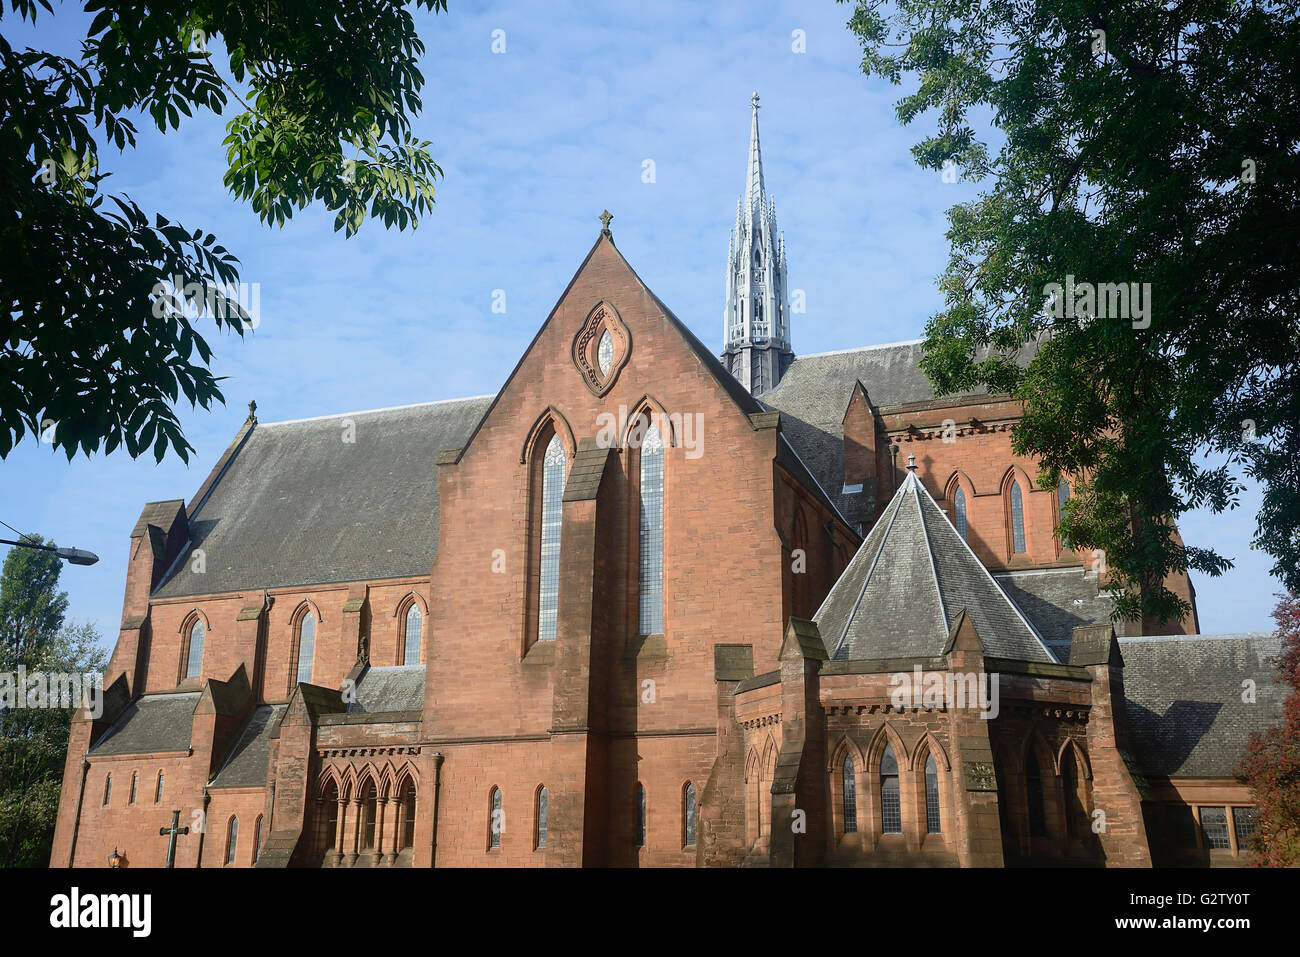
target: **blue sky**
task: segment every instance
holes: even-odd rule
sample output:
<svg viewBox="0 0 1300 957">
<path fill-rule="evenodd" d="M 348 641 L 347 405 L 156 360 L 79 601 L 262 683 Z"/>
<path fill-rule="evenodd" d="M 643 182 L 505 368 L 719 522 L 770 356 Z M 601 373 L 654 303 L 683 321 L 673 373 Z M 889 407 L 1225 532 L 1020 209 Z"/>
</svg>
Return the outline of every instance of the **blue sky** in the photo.
<svg viewBox="0 0 1300 957">
<path fill-rule="evenodd" d="M 599 233 L 599 212 L 608 207 L 618 247 L 650 286 L 707 343 L 720 345 L 724 262 L 737 199 L 743 188 L 751 90 L 758 89 L 766 183 L 787 241 L 791 287 L 806 291 L 807 313 L 793 317 L 794 350 L 802 354 L 917 338 L 941 303 L 934 282 L 947 260 L 944 210 L 977 191 L 916 168 L 908 152 L 925 127 L 900 128 L 892 111 L 899 89 L 859 73 L 860 49 L 845 27 L 851 8 L 836 3 L 465 4 L 452 0 L 448 15 L 416 14 L 424 43 L 425 110 L 415 123 L 446 175 L 437 185 L 437 210 L 414 231 L 388 233 L 372 220 L 350 241 L 332 230 L 332 215 L 319 208 L 301 212 L 282 229 L 266 227 L 222 187 L 224 118 L 202 115 L 165 137 L 142 123 L 138 150 L 101 155 L 111 189 L 190 227 L 211 231 L 242 260 L 242 279 L 261 284 L 261 324 L 250 336 L 207 335 L 228 403 L 214 412 L 180 410 L 185 433 L 197 451 L 190 464 L 114 455 L 73 460 L 27 440 L 0 464 L 0 520 L 100 554 L 99 565 L 64 569 L 72 619 L 93 619 L 110 646 L 117 636 L 130 531 L 145 501 L 190 497 L 243 422 L 251 398 L 265 422 L 496 392 Z M 1203 632 L 1271 630 L 1274 581 L 1268 558 L 1248 549 L 1260 495 L 1251 487 L 1234 513 L 1186 515 L 1181 529 L 1188 544 L 1214 545 L 1238 565 L 1221 579 L 1194 577 Z M 87 21 L 76 5 L 63 4 L 31 26 L 2 22 L 9 41 L 72 53 Z M 491 52 L 493 30 L 505 30 L 505 54 Z M 490 311 L 496 289 L 506 292 L 506 314 Z M 794 30 L 804 30 L 806 53 L 792 52 Z M 645 159 L 655 163 L 655 183 L 641 181 Z"/>
</svg>

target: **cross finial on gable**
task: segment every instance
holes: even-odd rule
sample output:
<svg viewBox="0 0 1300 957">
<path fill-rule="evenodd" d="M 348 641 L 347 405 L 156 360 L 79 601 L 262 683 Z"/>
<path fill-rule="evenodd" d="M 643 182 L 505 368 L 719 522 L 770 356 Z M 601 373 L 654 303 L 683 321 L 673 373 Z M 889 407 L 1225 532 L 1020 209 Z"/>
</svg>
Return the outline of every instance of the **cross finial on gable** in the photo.
<svg viewBox="0 0 1300 957">
<path fill-rule="evenodd" d="M 603 225 L 602 232 L 608 236 L 610 233 L 610 223 L 613 217 L 613 216 L 606 208 L 599 217 Z"/>
</svg>

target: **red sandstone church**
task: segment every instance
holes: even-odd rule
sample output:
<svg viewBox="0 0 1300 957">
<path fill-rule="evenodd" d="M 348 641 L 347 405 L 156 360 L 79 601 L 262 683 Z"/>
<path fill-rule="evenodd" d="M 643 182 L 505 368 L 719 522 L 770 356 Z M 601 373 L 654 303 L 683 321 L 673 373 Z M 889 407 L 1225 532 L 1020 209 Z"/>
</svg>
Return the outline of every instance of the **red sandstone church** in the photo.
<svg viewBox="0 0 1300 957">
<path fill-rule="evenodd" d="M 249 418 L 192 499 L 147 503 L 132 532 L 123 612 L 102 718 L 73 723 L 51 865 L 162 867 L 174 811 L 188 832 L 174 836 L 175 867 L 1239 864 L 1254 826 L 1252 796 L 1233 774 L 1249 732 L 1273 722 L 1282 699 L 1266 660 L 1279 649 L 1271 634 L 1199 636 L 1196 621 L 1111 623 L 1102 567 L 1054 534 L 1070 486 L 1040 490 L 1035 463 L 1010 451 L 1018 404 L 988 393 L 935 397 L 918 366 L 918 341 L 795 357 L 785 249 L 763 181 L 755 96 L 747 179 L 731 241 L 721 361 L 650 291 L 615 247 L 609 221 L 501 390 L 489 396 L 273 424 Z M 1196 606 L 1189 581 L 1170 583 Z"/>
</svg>

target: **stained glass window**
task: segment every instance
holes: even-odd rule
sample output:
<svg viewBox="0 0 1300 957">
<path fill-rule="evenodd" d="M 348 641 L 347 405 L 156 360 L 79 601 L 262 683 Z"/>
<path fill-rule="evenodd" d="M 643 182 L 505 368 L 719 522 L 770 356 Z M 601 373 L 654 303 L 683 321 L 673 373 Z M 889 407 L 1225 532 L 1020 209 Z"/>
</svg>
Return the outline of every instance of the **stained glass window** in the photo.
<svg viewBox="0 0 1300 957">
<path fill-rule="evenodd" d="M 684 828 L 685 832 L 684 841 L 685 846 L 692 847 L 696 845 L 696 829 L 697 807 L 696 791 L 693 783 L 688 783 L 685 789 L 684 800 Z"/>
<path fill-rule="evenodd" d="M 419 665 L 420 657 L 422 634 L 422 614 L 418 604 L 413 601 L 406 615 L 405 622 L 405 643 L 403 663 L 407 665 Z"/>
<path fill-rule="evenodd" d="M 639 635 L 663 634 L 664 449 L 658 423 L 654 423 L 644 437 L 640 452 L 640 534 L 639 559 Z"/>
<path fill-rule="evenodd" d="M 925 766 L 925 787 L 926 809 L 927 833 L 934 834 L 942 833 L 937 770 L 933 755 L 928 755 Z"/>
<path fill-rule="evenodd" d="M 881 789 L 882 833 L 901 833 L 901 807 L 899 787 L 898 765 L 891 746 L 887 744 L 882 755 L 881 764 Z"/>
<path fill-rule="evenodd" d="M 548 789 L 544 786 L 539 789 L 537 799 L 537 809 L 536 848 L 543 848 L 547 847 L 548 817 Z"/>
<path fill-rule="evenodd" d="M 489 840 L 489 848 L 495 849 L 500 847 L 503 824 L 502 797 L 500 789 L 494 787 L 491 794 L 491 814 Z"/>
<path fill-rule="evenodd" d="M 565 476 L 566 456 L 564 445 L 556 434 L 546 448 L 543 466 L 541 556 L 538 640 L 555 640 L 558 609 L 558 590 L 563 488 Z"/>
<path fill-rule="evenodd" d="M 966 497 L 963 489 L 958 484 L 954 494 L 954 526 L 963 540 L 967 540 L 967 510 Z"/>
<path fill-rule="evenodd" d="M 301 621 L 300 628 L 296 682 L 301 683 L 311 683 L 314 654 L 314 639 L 316 627 L 316 620 L 313 612 L 308 611 Z"/>
<path fill-rule="evenodd" d="M 842 765 L 843 787 L 843 800 L 844 834 L 857 833 L 855 767 L 851 757 L 846 757 Z"/>
<path fill-rule="evenodd" d="M 599 340 L 597 358 L 598 366 L 602 375 L 608 375 L 613 362 L 614 348 L 612 337 L 609 331 L 605 330 Z"/>
<path fill-rule="evenodd" d="M 237 843 L 238 822 L 237 818 L 231 817 L 229 825 L 227 850 L 225 863 L 228 865 L 234 863 L 235 859 Z"/>
<path fill-rule="evenodd" d="M 1013 541 L 1013 551 L 1017 554 L 1024 553 L 1026 549 L 1023 510 L 1022 492 L 1017 480 L 1013 480 L 1010 489 L 1010 505 Z"/>
<path fill-rule="evenodd" d="M 205 628 L 201 619 L 196 619 L 191 627 L 186 669 L 186 678 L 198 677 L 200 674 L 205 634 Z"/>
</svg>

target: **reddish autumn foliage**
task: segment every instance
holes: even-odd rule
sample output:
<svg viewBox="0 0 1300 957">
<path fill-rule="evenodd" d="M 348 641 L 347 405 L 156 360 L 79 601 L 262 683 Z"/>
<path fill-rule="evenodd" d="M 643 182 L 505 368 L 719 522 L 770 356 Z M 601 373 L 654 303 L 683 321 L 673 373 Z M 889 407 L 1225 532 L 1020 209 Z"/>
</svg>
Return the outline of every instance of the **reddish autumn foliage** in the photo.
<svg viewBox="0 0 1300 957">
<path fill-rule="evenodd" d="M 1292 689 L 1285 702 L 1282 720 L 1263 734 L 1253 734 L 1238 772 L 1250 786 L 1257 802 L 1256 835 L 1252 843 L 1257 866 L 1289 866 L 1300 862 L 1300 594 L 1278 595 L 1280 600 L 1273 613 L 1282 642 L 1282 649 L 1274 662 L 1283 681 Z"/>
</svg>

